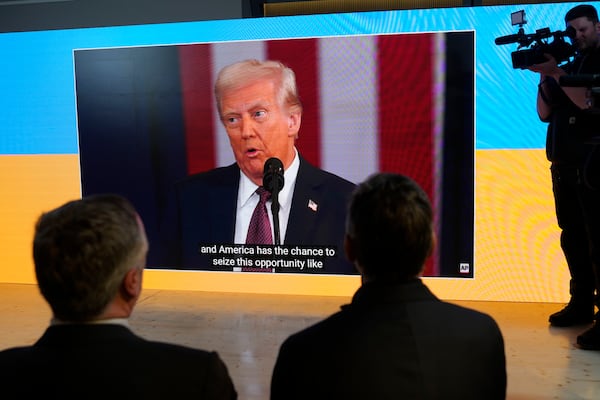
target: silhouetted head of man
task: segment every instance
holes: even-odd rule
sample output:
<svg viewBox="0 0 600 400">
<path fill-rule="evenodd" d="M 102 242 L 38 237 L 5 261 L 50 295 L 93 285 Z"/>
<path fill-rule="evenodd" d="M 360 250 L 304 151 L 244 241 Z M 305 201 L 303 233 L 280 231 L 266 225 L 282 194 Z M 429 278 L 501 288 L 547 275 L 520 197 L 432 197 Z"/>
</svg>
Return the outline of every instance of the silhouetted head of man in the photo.
<svg viewBox="0 0 600 400">
<path fill-rule="evenodd" d="M 96 195 L 69 202 L 42 215 L 36 224 L 33 248 L 36 276 L 40 291 L 49 304 L 56 320 L 72 322 L 88 322 L 93 320 L 129 317 L 140 294 L 142 286 L 142 276 L 148 249 L 147 239 L 141 219 L 129 201 L 117 195 Z"/>
<path fill-rule="evenodd" d="M 346 230 L 345 247 L 346 255 L 362 275 L 363 282 L 379 281 L 388 282 L 400 282 L 414 279 L 422 273 L 426 259 L 431 255 L 435 244 L 435 238 L 432 221 L 432 210 L 428 197 L 415 181 L 403 175 L 388 173 L 379 173 L 371 176 L 357 187 L 350 202 Z"/>
</svg>

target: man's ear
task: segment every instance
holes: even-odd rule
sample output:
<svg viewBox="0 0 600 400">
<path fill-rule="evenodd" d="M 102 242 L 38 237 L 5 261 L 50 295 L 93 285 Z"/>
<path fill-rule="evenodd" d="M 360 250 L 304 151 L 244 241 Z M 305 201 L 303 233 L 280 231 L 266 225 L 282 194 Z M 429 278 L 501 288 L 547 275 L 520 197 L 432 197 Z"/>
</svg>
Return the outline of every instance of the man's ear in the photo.
<svg viewBox="0 0 600 400">
<path fill-rule="evenodd" d="M 122 287 L 124 297 L 125 296 L 128 298 L 138 298 L 141 292 L 142 284 L 143 272 L 143 268 L 131 268 L 126 274 L 123 280 Z"/>
<path fill-rule="evenodd" d="M 349 235 L 345 235 L 344 240 L 344 250 L 346 257 L 350 262 L 354 264 L 357 259 L 356 252 L 356 246 L 355 242 Z"/>
<path fill-rule="evenodd" d="M 364 279 L 363 270 L 357 260 L 356 251 L 356 242 L 349 236 L 345 234 L 344 241 L 344 252 L 347 259 L 353 264 L 355 268 Z"/>
<path fill-rule="evenodd" d="M 301 123 L 301 119 L 302 115 L 300 108 L 296 107 L 291 107 L 288 117 L 288 136 L 292 137 L 297 138 Z"/>
<path fill-rule="evenodd" d="M 435 234 L 435 230 L 432 229 L 431 235 L 432 235 L 431 245 L 429 251 L 427 255 L 427 257 L 429 257 L 433 255 L 437 246 L 437 235 Z"/>
</svg>

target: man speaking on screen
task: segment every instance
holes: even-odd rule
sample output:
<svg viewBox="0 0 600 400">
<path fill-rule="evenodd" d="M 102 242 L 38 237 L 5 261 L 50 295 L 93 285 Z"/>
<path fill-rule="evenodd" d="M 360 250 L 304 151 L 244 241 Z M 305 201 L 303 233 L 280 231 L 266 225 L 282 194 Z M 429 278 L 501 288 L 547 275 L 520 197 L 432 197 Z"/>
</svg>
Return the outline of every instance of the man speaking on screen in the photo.
<svg viewBox="0 0 600 400">
<path fill-rule="evenodd" d="M 347 203 L 355 185 L 347 180 L 310 165 L 299 153 L 295 145 L 300 129 L 303 109 L 298 94 L 294 72 L 279 61 L 244 60 L 225 67 L 218 74 L 215 85 L 216 104 L 220 119 L 226 130 L 236 163 L 193 175 L 178 183 L 177 188 L 179 220 L 182 249 L 182 268 L 193 269 L 341 274 L 352 274 L 356 271 L 343 255 L 343 238 Z M 242 249 L 241 245 L 256 246 L 281 244 L 288 259 L 287 263 L 274 263 L 258 266 L 230 258 L 230 254 L 242 254 L 256 248 Z M 289 257 L 293 253 L 309 254 L 324 252 L 317 262 L 312 259 Z M 270 254 L 275 260 L 278 254 Z M 226 247 L 233 244 L 241 247 Z"/>
</svg>

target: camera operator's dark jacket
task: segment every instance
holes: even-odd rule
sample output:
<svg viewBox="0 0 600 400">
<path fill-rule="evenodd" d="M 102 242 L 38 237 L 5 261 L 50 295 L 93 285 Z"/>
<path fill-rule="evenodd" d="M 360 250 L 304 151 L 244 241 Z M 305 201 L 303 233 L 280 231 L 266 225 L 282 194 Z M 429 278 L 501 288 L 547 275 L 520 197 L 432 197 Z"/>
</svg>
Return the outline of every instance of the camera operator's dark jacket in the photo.
<svg viewBox="0 0 600 400">
<path fill-rule="evenodd" d="M 600 113 L 596 111 L 582 110 L 571 101 L 554 79 L 548 77 L 544 87 L 545 99 L 552 108 L 550 116 L 544 121 L 549 122 L 546 141 L 546 152 L 548 160 L 554 164 L 567 165 L 580 169 L 589 178 L 594 178 L 600 171 L 600 151 L 597 144 L 593 144 L 593 137 L 597 141 L 600 136 Z M 600 74 L 600 49 L 594 49 L 588 52 L 578 56 L 574 61 L 563 68 L 569 75 L 582 74 Z M 593 186 L 600 187 L 600 182 L 596 182 Z"/>
</svg>

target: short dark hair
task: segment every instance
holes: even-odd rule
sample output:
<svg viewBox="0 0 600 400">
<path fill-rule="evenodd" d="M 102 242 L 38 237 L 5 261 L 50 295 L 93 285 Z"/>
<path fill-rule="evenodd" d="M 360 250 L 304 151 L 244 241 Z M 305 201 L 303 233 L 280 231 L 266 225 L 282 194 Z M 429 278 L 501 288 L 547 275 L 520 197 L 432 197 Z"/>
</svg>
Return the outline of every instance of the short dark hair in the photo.
<svg viewBox="0 0 600 400">
<path fill-rule="evenodd" d="M 129 201 L 119 195 L 95 195 L 72 201 L 41 215 L 36 224 L 33 245 L 33 254 L 37 281 L 40 291 L 51 307 L 55 317 L 61 320 L 79 322 L 90 320 L 100 315 L 117 293 L 126 273 L 136 266 L 141 268 L 147 248 L 147 240 L 137 213 Z"/>
<path fill-rule="evenodd" d="M 590 5 L 578 5 L 569 10 L 565 16 L 565 22 L 567 23 L 577 18 L 583 17 L 587 17 L 591 21 L 594 23 L 598 22 L 598 16 L 597 11 L 594 6 Z"/>
<path fill-rule="evenodd" d="M 390 173 L 378 173 L 371 176 L 356 188 L 351 199 L 349 207 L 346 233 L 353 243 L 354 254 L 365 275 L 371 278 L 382 278 L 386 280 L 405 280 L 416 277 L 421 273 L 427 258 L 431 253 L 433 246 L 432 210 L 428 197 L 418 184 L 407 176 Z"/>
</svg>

